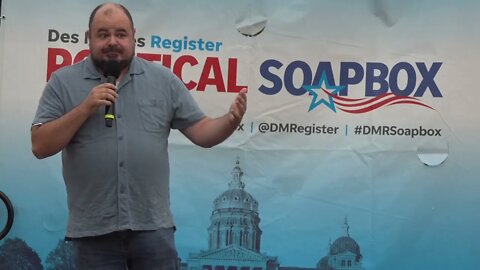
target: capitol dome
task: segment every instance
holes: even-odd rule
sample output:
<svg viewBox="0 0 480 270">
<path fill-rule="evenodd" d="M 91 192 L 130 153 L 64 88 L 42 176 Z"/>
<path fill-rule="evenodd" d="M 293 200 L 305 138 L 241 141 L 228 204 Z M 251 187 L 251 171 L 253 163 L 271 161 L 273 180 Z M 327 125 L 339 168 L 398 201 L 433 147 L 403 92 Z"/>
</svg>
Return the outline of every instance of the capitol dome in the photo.
<svg viewBox="0 0 480 270">
<path fill-rule="evenodd" d="M 241 179 L 243 173 L 239 165 L 238 159 L 236 165 L 231 172 L 233 177 L 229 184 L 229 189 L 224 192 L 220 195 L 214 200 L 214 211 L 225 209 L 230 209 L 234 208 L 239 209 L 243 209 L 256 212 L 258 213 L 258 202 L 254 197 L 244 190 L 245 185 Z"/>
<path fill-rule="evenodd" d="M 258 212 L 258 203 L 249 193 L 242 189 L 231 189 L 224 192 L 214 200 L 214 210 L 226 209 L 235 208 L 249 210 L 256 212 Z"/>
<path fill-rule="evenodd" d="M 340 237 L 334 241 L 330 248 L 330 254 L 333 255 L 341 254 L 346 252 L 350 252 L 356 255 L 356 260 L 358 261 L 361 257 L 360 248 L 359 246 L 354 239 L 349 236 L 343 236 L 341 237 Z"/>
<path fill-rule="evenodd" d="M 238 157 L 236 163 L 231 173 L 232 178 L 228 185 L 228 189 L 220 194 L 213 202 L 213 209 L 211 219 L 211 223 L 209 227 L 209 250 L 214 250 L 231 246 L 241 247 L 259 253 L 260 249 L 261 236 L 262 232 L 259 226 L 260 219 L 258 211 L 258 203 L 256 199 L 245 190 L 245 184 L 242 180 L 243 173 L 240 167 Z"/>
<path fill-rule="evenodd" d="M 350 227 L 348 224 L 347 216 L 345 220 L 343 228 L 345 229 L 345 236 L 338 237 L 332 244 L 329 240 L 329 252 L 327 256 L 321 258 L 317 265 L 316 270 L 331 270 L 335 269 L 352 270 L 365 270 L 362 266 L 362 256 L 360 252 L 360 247 L 354 239 L 350 236 L 349 231 Z"/>
</svg>

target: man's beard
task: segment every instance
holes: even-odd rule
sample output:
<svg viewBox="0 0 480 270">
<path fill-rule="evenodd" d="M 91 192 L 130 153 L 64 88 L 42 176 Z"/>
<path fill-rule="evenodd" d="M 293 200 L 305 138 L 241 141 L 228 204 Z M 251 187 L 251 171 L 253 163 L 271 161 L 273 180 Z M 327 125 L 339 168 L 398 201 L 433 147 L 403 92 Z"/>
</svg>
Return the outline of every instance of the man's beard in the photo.
<svg viewBox="0 0 480 270">
<path fill-rule="evenodd" d="M 102 75 L 104 73 L 107 61 L 116 60 L 114 59 L 104 59 L 97 57 L 96 56 L 92 54 L 91 57 L 92 60 L 97 69 L 102 72 Z M 130 65 L 131 62 L 133 58 L 134 54 L 131 55 L 131 56 L 126 59 L 121 60 L 117 61 L 121 70 L 123 70 Z M 114 47 L 109 47 L 106 49 L 102 50 L 102 53 L 106 54 L 110 52 L 116 52 L 120 53 L 119 49 L 118 49 Z"/>
</svg>

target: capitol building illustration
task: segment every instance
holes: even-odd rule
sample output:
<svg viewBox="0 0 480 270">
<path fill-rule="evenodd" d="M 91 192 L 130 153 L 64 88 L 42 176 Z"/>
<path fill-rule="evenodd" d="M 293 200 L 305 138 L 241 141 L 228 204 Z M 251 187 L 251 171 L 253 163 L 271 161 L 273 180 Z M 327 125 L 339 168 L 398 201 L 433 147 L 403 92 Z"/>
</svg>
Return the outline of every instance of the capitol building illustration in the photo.
<svg viewBox="0 0 480 270">
<path fill-rule="evenodd" d="M 350 237 L 349 232 L 349 228 L 348 222 L 346 217 L 344 227 L 347 235 L 337 238 L 333 243 L 329 243 L 329 251 L 328 255 L 322 258 L 317 265 L 317 269 L 322 270 L 364 270 L 361 262 L 362 256 L 360 252 L 360 248 L 354 239 Z"/>
<path fill-rule="evenodd" d="M 181 263 L 181 270 L 288 270 L 292 269 L 299 270 L 309 269 L 326 270 L 363 270 L 359 245 L 349 236 L 347 220 L 345 218 L 346 234 L 329 244 L 329 253 L 321 259 L 315 268 L 281 267 L 279 257 L 271 256 L 261 251 L 261 239 L 262 231 L 259 226 L 260 220 L 258 209 L 258 201 L 245 190 L 245 184 L 242 180 L 243 173 L 240 167 L 239 159 L 237 158 L 236 164 L 232 171 L 232 178 L 228 185 L 228 189 L 221 194 L 215 199 L 208 229 L 208 250 L 195 253 L 190 253 L 185 263 Z"/>
</svg>

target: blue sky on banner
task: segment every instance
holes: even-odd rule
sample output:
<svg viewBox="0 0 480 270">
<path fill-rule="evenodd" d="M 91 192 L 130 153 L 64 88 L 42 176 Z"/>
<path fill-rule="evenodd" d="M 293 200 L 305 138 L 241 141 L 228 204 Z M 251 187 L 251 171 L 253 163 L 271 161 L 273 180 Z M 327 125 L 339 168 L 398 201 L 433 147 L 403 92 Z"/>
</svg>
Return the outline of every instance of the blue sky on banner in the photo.
<svg viewBox="0 0 480 270">
<path fill-rule="evenodd" d="M 473 268 L 476 262 L 479 217 L 471 206 L 480 204 L 477 160 L 480 152 L 476 143 L 479 120 L 475 74 L 479 60 L 480 28 L 477 21 L 480 3 L 474 0 L 452 1 L 210 1 L 206 2 L 176 1 L 122 1 L 133 12 L 138 36 L 145 38 L 143 47 L 137 47 L 137 52 L 171 56 L 172 67 L 180 56 L 189 54 L 200 64 L 183 66 L 184 79 L 199 82 L 207 57 L 218 58 L 227 85 L 229 57 L 237 59 L 236 84 L 248 86 L 250 102 L 244 125 L 228 142 L 215 149 L 203 150 L 192 147 L 177 133 L 172 134 L 172 204 L 178 227 L 177 242 L 181 257 L 184 261 L 189 253 L 207 249 L 207 232 L 213 199 L 226 189 L 237 154 L 245 174 L 246 189 L 259 201 L 262 235 L 262 252 L 278 257 L 283 265 L 313 267 L 326 253 L 329 240 L 341 236 L 344 217 L 348 216 L 352 236 L 361 246 L 365 269 L 443 269 L 451 267 Z M 43 261 L 63 236 L 67 212 L 59 155 L 39 162 L 30 153 L 29 127 L 47 74 L 48 48 L 66 49 L 73 56 L 86 47 L 83 38 L 89 11 L 101 1 L 22 1 L 3 0 L 5 18 L 0 26 L 0 144 L 0 188 L 11 196 L 18 213 L 12 236 L 21 237 L 38 252 Z M 437 99 L 427 90 L 421 101 L 435 109 L 408 106 L 403 104 L 381 108 L 372 113 L 356 115 L 333 111 L 322 102 L 308 113 L 314 97 L 306 93 L 295 97 L 285 87 L 287 66 L 296 61 L 304 62 L 292 74 L 292 84 L 299 89 L 309 69 L 313 78 L 321 61 L 331 63 L 335 86 L 339 86 L 341 62 L 356 62 L 366 69 L 366 63 L 381 62 L 391 70 L 398 62 L 406 62 L 417 68 L 416 63 L 443 63 L 434 78 L 443 97 Z M 208 114 L 217 114 L 226 109 L 233 95 L 219 91 L 217 85 L 208 85 L 204 91 L 192 90 L 193 94 Z M 357 126 L 366 127 L 393 127 L 441 129 L 442 137 L 396 136 L 376 134 L 354 135 Z M 427 167 L 418 159 L 417 150 L 421 145 L 437 139 L 447 145 L 448 159 L 438 167 Z M 213 50 L 186 50 L 175 52 L 172 46 L 154 47 L 151 42 L 155 36 L 171 40 L 202 40 L 214 42 Z M 260 74 L 261 65 L 270 58 L 282 63 L 281 67 L 268 70 L 283 82 L 280 91 L 272 96 L 259 91 L 260 86 L 273 87 L 273 83 Z M 265 22 L 265 28 L 261 34 L 247 39 L 236 29 Z M 364 78 L 359 84 L 349 85 L 349 98 L 365 98 Z M 48 41 L 51 29 L 70 36 L 64 40 Z M 416 86 L 421 83 L 420 71 L 416 70 Z M 398 81 L 402 83 L 407 73 L 401 70 Z M 24 19 L 27 8 L 36 12 Z M 260 131 L 261 124 L 269 129 Z M 77 33 L 78 43 L 72 38 Z"/>
</svg>

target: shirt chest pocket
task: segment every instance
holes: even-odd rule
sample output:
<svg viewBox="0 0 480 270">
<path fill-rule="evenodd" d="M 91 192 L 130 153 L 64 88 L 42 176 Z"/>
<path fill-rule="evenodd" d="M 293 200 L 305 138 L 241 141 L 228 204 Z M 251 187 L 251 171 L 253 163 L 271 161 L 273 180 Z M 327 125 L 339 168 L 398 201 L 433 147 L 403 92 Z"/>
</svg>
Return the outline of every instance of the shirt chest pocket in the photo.
<svg viewBox="0 0 480 270">
<path fill-rule="evenodd" d="M 168 111 L 169 111 L 166 107 L 166 101 L 159 99 L 144 99 L 138 101 L 139 112 L 142 124 L 145 130 L 149 132 L 169 132 L 170 126 L 169 116 Z"/>
</svg>

